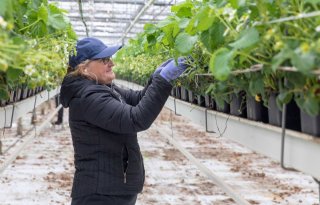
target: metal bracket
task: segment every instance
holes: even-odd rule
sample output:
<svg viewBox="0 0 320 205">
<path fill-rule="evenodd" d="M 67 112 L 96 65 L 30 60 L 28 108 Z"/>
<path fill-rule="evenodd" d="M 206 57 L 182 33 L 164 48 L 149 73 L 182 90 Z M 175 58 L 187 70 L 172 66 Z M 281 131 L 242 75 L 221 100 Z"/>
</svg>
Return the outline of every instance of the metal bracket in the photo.
<svg viewBox="0 0 320 205">
<path fill-rule="evenodd" d="M 317 184 L 318 182 L 319 190 L 319 205 L 320 203 L 320 181 L 317 179 L 313 177 L 313 178 L 316 182 Z"/>
<path fill-rule="evenodd" d="M 48 89 L 47 92 L 48 100 L 47 101 L 51 100 L 50 99 L 50 95 Z"/>
<path fill-rule="evenodd" d="M 286 104 L 283 104 L 282 115 L 282 131 L 281 148 L 281 166 L 284 170 L 293 171 L 298 171 L 295 169 L 290 167 L 286 167 L 284 164 L 284 157 L 285 141 L 285 135 L 286 127 L 285 129 L 286 119 Z"/>
<path fill-rule="evenodd" d="M 208 114 L 207 113 L 208 109 L 206 107 L 205 112 L 205 124 L 206 132 L 211 133 L 216 133 L 213 131 L 209 131 L 208 128 L 208 121 L 207 117 L 208 119 Z"/>
<path fill-rule="evenodd" d="M 176 111 L 176 98 L 174 98 L 174 109 L 175 115 L 180 116 L 182 115 L 180 113 L 179 115 Z"/>
<path fill-rule="evenodd" d="M 36 109 L 37 95 L 35 95 L 34 108 L 33 107 L 32 118 L 32 124 L 35 124 L 36 116 Z"/>
<path fill-rule="evenodd" d="M 7 122 L 6 117 L 6 110 L 4 106 L 5 116 L 4 129 L 8 128 L 12 128 L 13 120 L 13 118 L 15 110 L 15 104 L 13 104 L 12 112 L 10 124 L 9 126 L 6 126 L 6 120 Z"/>
</svg>

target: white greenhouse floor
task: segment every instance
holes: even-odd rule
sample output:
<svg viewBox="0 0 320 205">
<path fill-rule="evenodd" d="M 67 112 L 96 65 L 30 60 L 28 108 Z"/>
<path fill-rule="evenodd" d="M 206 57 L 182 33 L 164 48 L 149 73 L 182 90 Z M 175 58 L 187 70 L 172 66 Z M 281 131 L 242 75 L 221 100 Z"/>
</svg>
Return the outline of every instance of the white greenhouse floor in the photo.
<svg viewBox="0 0 320 205">
<path fill-rule="evenodd" d="M 173 137 L 178 141 L 204 165 L 208 168 L 251 204 L 261 204 L 265 205 L 280 204 L 294 205 L 298 204 L 307 205 L 319 205 L 318 186 L 311 177 L 301 173 L 285 171 L 280 167 L 279 163 L 273 161 L 225 138 L 217 138 L 215 134 L 206 133 L 203 128 L 192 123 L 189 120 L 176 116 L 165 108 L 152 127 L 148 131 L 139 133 L 139 141 L 144 158 L 146 173 L 146 179 L 144 189 L 138 198 L 137 205 L 230 205 L 237 204 L 219 188 L 215 185 L 163 137 L 159 133 L 157 129 L 165 130 L 172 129 Z M 36 138 L 0 176 L 0 205 L 43 205 L 70 204 L 70 193 L 74 169 L 73 164 L 73 149 L 65 110 L 64 127 L 48 127 Z M 4 151 L 19 138 L 15 134 L 16 127 L 5 130 L 4 135 L 0 134 Z M 19 145 L 21 141 L 0 157 L 0 166 Z M 24 117 L 23 123 L 25 130 L 31 127 L 29 123 L 30 115 Z M 42 121 L 40 114 L 38 121 Z"/>
</svg>

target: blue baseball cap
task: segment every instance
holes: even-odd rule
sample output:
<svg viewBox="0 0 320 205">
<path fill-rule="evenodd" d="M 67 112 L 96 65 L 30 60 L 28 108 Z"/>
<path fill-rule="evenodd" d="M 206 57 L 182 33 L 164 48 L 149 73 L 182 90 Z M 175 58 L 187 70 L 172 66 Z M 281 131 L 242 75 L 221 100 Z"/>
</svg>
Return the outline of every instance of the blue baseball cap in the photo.
<svg viewBox="0 0 320 205">
<path fill-rule="evenodd" d="M 76 47 L 76 51 L 77 51 L 76 55 L 71 54 L 69 57 L 69 66 L 70 66 L 74 69 L 75 69 L 77 65 L 86 60 L 92 60 L 110 57 L 118 51 L 118 50 L 122 48 L 122 45 L 115 46 L 109 47 L 106 45 L 100 40 L 96 38 L 88 37 L 89 38 L 84 38 L 78 41 Z"/>
</svg>

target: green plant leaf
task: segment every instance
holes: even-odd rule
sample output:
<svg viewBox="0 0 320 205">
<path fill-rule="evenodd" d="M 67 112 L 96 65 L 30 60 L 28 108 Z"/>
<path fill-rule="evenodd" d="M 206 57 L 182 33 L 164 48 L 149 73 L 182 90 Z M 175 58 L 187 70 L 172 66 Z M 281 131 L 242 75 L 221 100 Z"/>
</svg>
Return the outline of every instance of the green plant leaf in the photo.
<svg viewBox="0 0 320 205">
<path fill-rule="evenodd" d="M 291 61 L 293 66 L 295 67 L 300 71 L 305 73 L 309 73 L 307 72 L 310 71 L 315 67 L 315 61 L 316 57 L 310 53 L 305 53 L 307 54 L 300 54 L 302 55 L 295 54 L 291 56 Z"/>
<path fill-rule="evenodd" d="M 286 60 L 292 58 L 292 57 L 294 54 L 292 50 L 287 47 L 284 48 L 276 55 L 272 58 L 272 70 L 274 71 L 278 69 Z"/>
<path fill-rule="evenodd" d="M 245 5 L 245 0 L 230 0 L 230 3 L 233 8 L 238 9 L 240 7 L 241 7 Z"/>
<path fill-rule="evenodd" d="M 23 70 L 14 68 L 13 67 L 9 67 L 9 68 L 6 73 L 7 77 L 8 80 L 11 81 L 15 81 L 19 79 L 19 77 L 23 72 Z"/>
<path fill-rule="evenodd" d="M 249 80 L 250 80 L 249 85 L 249 93 L 252 95 L 250 96 L 254 96 L 258 94 L 264 94 L 264 82 L 263 82 L 261 74 L 254 74 L 256 73 L 252 74 Z"/>
<path fill-rule="evenodd" d="M 68 22 L 59 8 L 58 8 L 54 5 L 50 4 L 49 7 L 48 21 L 48 25 L 52 26 L 54 28 L 59 30 L 63 30 L 67 28 L 69 22 Z"/>
<path fill-rule="evenodd" d="M 171 11 L 175 13 L 176 13 L 177 16 L 181 18 L 186 17 L 190 17 L 192 16 L 192 12 L 193 4 L 190 2 L 184 2 L 180 3 L 171 7 Z"/>
<path fill-rule="evenodd" d="M 315 115 L 319 114 L 320 108 L 319 101 L 314 97 L 308 96 L 305 100 L 302 105 L 302 109 L 308 114 L 313 116 L 317 116 Z"/>
<path fill-rule="evenodd" d="M 180 33 L 177 37 L 175 41 L 175 43 L 174 48 L 181 53 L 185 54 L 190 53 L 193 47 L 196 42 L 198 37 L 196 36 L 192 36 L 186 33 Z"/>
<path fill-rule="evenodd" d="M 165 34 L 164 38 L 163 36 L 163 40 L 162 42 L 166 45 L 170 45 L 168 46 L 174 47 L 174 40 L 178 33 L 179 33 L 180 29 L 177 23 L 178 22 L 172 22 L 172 23 L 162 28 L 162 29 Z"/>
<path fill-rule="evenodd" d="M 215 49 L 222 45 L 223 44 L 225 39 L 223 35 L 225 30 L 225 28 L 224 24 L 220 22 L 215 22 L 212 27 L 205 31 L 201 33 L 200 37 L 201 41 L 208 50 L 209 52 L 213 53 Z"/>
<path fill-rule="evenodd" d="M 202 8 L 195 17 L 194 26 L 198 31 L 204 31 L 210 28 L 212 24 L 214 21 L 215 17 L 213 9 L 212 10 L 209 6 L 205 6 L 207 7 Z"/>
<path fill-rule="evenodd" d="M 28 8 L 35 10 L 39 10 L 37 9 L 42 5 L 40 4 L 46 3 L 47 6 L 47 1 L 45 0 L 32 0 L 28 2 Z"/>
<path fill-rule="evenodd" d="M 147 35 L 147 41 L 149 45 L 151 44 L 155 44 L 157 42 L 155 36 L 153 35 Z"/>
<path fill-rule="evenodd" d="M 43 22 L 47 23 L 48 19 L 48 11 L 47 7 L 42 4 L 41 5 L 39 8 L 37 14 L 39 20 L 40 18 Z"/>
<path fill-rule="evenodd" d="M 42 21 L 39 21 L 38 23 L 31 27 L 33 28 L 29 30 L 31 30 L 31 36 L 34 37 L 42 37 L 46 35 L 47 33 L 47 28 L 46 24 Z"/>
<path fill-rule="evenodd" d="M 281 92 L 277 97 L 277 101 L 278 99 L 280 103 L 283 104 L 287 104 L 292 100 L 293 94 L 289 92 L 283 92 L 285 91 Z"/>
<path fill-rule="evenodd" d="M 231 72 L 232 60 L 233 60 L 234 52 L 232 49 L 231 51 L 226 48 L 220 48 L 213 54 L 210 60 L 209 67 L 209 68 L 212 73 L 218 80 L 222 80 L 222 81 L 227 79 Z"/>
<path fill-rule="evenodd" d="M 9 99 L 9 94 L 7 86 L 3 84 L 0 84 L 0 99 L 5 99 L 5 100 Z"/>
<path fill-rule="evenodd" d="M 309 3 L 316 4 L 320 3 L 320 0 L 305 0 L 304 3 Z"/>
<path fill-rule="evenodd" d="M 249 47 L 257 43 L 260 39 L 258 31 L 254 28 L 249 28 L 251 29 L 245 30 L 241 33 L 240 34 L 238 40 L 230 44 L 229 45 L 234 48 L 239 49 L 241 49 Z"/>
<path fill-rule="evenodd" d="M 166 27 L 167 26 L 173 22 L 173 20 L 169 18 L 167 18 L 163 20 L 157 23 L 159 24 L 155 25 L 160 28 Z"/>
<path fill-rule="evenodd" d="M 145 23 L 144 28 L 145 33 L 150 34 L 152 34 L 156 32 L 157 30 L 156 26 L 152 24 L 146 24 Z"/>
<path fill-rule="evenodd" d="M 12 0 L 1 0 L 0 3 L 0 16 L 4 17 L 4 18 L 6 21 L 11 20 L 13 11 L 12 4 Z"/>
<path fill-rule="evenodd" d="M 182 18 L 179 23 L 179 28 L 183 29 L 187 27 L 190 21 L 190 19 L 188 18 Z"/>
</svg>

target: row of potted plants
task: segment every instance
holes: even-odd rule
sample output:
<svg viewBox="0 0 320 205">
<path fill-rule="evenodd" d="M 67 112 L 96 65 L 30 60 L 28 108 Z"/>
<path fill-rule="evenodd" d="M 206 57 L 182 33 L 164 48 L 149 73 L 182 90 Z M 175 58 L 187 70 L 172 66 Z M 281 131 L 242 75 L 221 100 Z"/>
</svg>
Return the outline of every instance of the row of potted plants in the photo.
<svg viewBox="0 0 320 205">
<path fill-rule="evenodd" d="M 136 57 L 148 54 L 144 61 L 140 60 L 139 65 L 142 69 L 151 60 L 151 56 L 161 56 L 165 59 L 181 56 L 191 56 L 189 63 L 189 69 L 174 83 L 178 86 L 182 86 L 202 96 L 208 95 L 213 98 L 218 107 L 231 103 L 235 96 L 245 96 L 246 107 L 250 105 L 247 113 L 251 114 L 251 107 L 256 107 L 255 102 L 262 104 L 261 110 L 265 110 L 276 104 L 280 111 L 285 103 L 290 107 L 290 102 L 296 105 L 302 110 L 300 119 L 305 119 L 302 114 L 306 113 L 308 117 L 318 119 L 320 112 L 320 84 L 319 80 L 320 48 L 320 17 L 316 14 L 320 9 L 319 1 L 289 1 L 285 0 L 267 1 L 254 1 L 250 0 L 236 1 L 197 1 L 188 0 L 172 7 L 172 15 L 155 25 L 146 24 L 143 33 L 139 34 L 136 39 L 130 41 L 128 45 L 120 51 L 120 55 L 115 59 L 120 71 L 128 76 L 132 75 L 138 80 L 142 75 L 144 80 L 152 74 L 150 70 L 145 74 L 140 71 L 138 75 L 128 69 Z M 272 115 L 268 118 L 274 118 L 279 121 L 279 115 Z M 314 128 L 318 129 L 320 122 L 316 121 Z M 159 61 L 155 68 L 163 61 Z M 128 59 L 128 55 L 132 60 Z"/>
<path fill-rule="evenodd" d="M 69 52 L 73 49 L 77 38 L 69 21 L 65 14 L 65 10 L 59 9 L 54 3 L 48 3 L 48 0 L 33 0 L 29 1 L 7 0 L 1 0 L 0 3 L 0 100 L 5 101 L 10 100 L 12 91 L 19 90 L 20 87 L 25 86 L 32 90 L 42 87 L 46 89 L 50 89 L 55 87 L 61 83 L 62 79 L 66 72 Z"/>
<path fill-rule="evenodd" d="M 194 93 L 192 90 L 189 90 L 184 87 L 174 87 L 172 90 L 171 95 L 176 98 L 195 104 L 199 106 L 240 117 L 249 119 L 250 120 L 259 121 L 280 127 L 282 126 L 282 111 L 278 107 L 276 101 L 276 95 L 274 94 L 269 97 L 268 103 L 268 107 L 264 106 L 263 103 L 259 97 L 253 97 L 248 95 L 243 91 L 237 94 L 231 94 L 228 102 L 224 101 L 222 105 L 217 104 L 213 96 L 207 95 L 209 94 L 203 95 Z M 301 110 L 293 100 L 286 105 L 286 128 L 316 136 L 320 137 L 320 127 L 319 129 L 320 117 L 318 116 L 311 116 Z"/>
<path fill-rule="evenodd" d="M 31 89 L 27 87 L 23 88 L 17 88 L 13 90 L 9 91 L 9 99 L 5 100 L 3 98 L 0 102 L 0 107 L 1 107 L 15 103 L 30 97 L 35 95 L 46 89 L 43 87 L 37 87 L 33 89 Z"/>
</svg>

